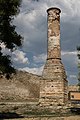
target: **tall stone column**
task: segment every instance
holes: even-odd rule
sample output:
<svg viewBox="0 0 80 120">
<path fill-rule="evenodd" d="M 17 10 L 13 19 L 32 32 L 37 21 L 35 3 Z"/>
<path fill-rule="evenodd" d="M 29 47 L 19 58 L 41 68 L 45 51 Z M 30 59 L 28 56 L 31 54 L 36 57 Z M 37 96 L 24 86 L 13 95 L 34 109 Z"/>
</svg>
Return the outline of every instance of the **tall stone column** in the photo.
<svg viewBox="0 0 80 120">
<path fill-rule="evenodd" d="M 40 82 L 40 100 L 41 104 L 45 105 L 62 104 L 66 102 L 67 100 L 67 83 L 68 83 L 66 79 L 66 75 L 64 67 L 61 61 L 61 57 L 60 42 L 60 16 L 61 10 L 58 8 L 50 8 L 47 10 L 48 18 L 48 31 L 47 48 L 47 57 L 46 64 L 45 64 L 42 76 L 42 80 Z"/>
<path fill-rule="evenodd" d="M 61 10 L 58 8 L 50 8 L 47 10 L 48 18 L 48 28 L 47 35 L 48 33 L 47 44 L 47 58 L 45 66 L 43 72 L 43 76 L 44 78 L 55 79 L 62 76 L 62 78 L 66 79 L 66 77 L 64 67 L 61 61 L 61 56 L 60 41 L 60 16 Z"/>
<path fill-rule="evenodd" d="M 60 9 L 56 8 L 52 9 L 54 8 L 51 8 L 47 10 L 48 16 L 48 52 L 47 59 L 61 59 L 60 46 L 60 11 L 61 13 Z"/>
</svg>

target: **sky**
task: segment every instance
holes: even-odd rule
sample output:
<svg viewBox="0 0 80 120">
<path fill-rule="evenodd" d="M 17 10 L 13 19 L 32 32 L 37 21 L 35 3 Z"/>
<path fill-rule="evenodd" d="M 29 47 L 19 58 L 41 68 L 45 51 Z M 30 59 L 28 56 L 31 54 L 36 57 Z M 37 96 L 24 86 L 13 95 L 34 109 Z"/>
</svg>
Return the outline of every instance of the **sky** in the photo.
<svg viewBox="0 0 80 120">
<path fill-rule="evenodd" d="M 16 26 L 16 31 L 23 36 L 24 40 L 23 39 L 22 47 L 19 48 L 11 54 L 12 58 L 13 65 L 18 69 L 20 70 L 24 70 L 32 73 L 35 74 L 41 75 L 46 61 L 47 55 L 47 14 L 46 10 L 51 7 L 57 7 L 61 9 L 60 20 L 60 30 L 61 36 L 60 35 L 61 48 L 61 54 L 62 62 L 64 65 L 66 71 L 67 77 L 69 84 L 77 84 L 77 76 L 78 72 L 77 63 L 78 62 L 77 55 L 76 47 L 79 45 L 80 45 L 80 0 L 40 0 L 37 2 L 38 1 L 26 0 L 22 0 L 22 3 L 20 8 L 20 12 L 18 16 L 16 16 L 13 22 Z M 3 46 L 3 50 L 4 52 L 4 48 Z"/>
</svg>

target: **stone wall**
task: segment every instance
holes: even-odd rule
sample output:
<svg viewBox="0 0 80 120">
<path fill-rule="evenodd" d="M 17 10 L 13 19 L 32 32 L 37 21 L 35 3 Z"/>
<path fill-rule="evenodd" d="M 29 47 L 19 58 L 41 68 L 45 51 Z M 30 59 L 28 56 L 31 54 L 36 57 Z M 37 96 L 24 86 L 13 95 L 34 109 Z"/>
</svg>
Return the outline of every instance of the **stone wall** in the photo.
<svg viewBox="0 0 80 120">
<path fill-rule="evenodd" d="M 64 89 L 65 89 L 63 85 L 64 84 L 64 80 L 62 81 L 61 79 L 60 81 L 58 80 L 53 81 L 55 80 L 45 80 L 43 81 L 42 79 L 41 83 L 40 92 L 41 97 L 40 95 L 40 100 L 39 100 L 41 103 L 41 105 L 45 105 L 46 107 L 46 105 L 51 106 L 55 104 L 59 105 L 60 104 L 64 103 L 64 101 L 67 101 L 67 97 L 66 100 L 64 94 Z"/>
<path fill-rule="evenodd" d="M 12 78 L 8 80 L 9 79 L 7 79 L 3 76 L 4 77 L 0 77 L 0 101 L 14 101 L 12 102 L 17 101 L 25 101 L 30 100 L 28 101 L 32 100 L 30 101 L 37 101 L 35 100 L 39 99 L 39 92 L 40 92 L 39 88 L 40 88 L 39 84 L 40 76 L 35 75 L 27 72 L 17 71 L 17 72 L 16 74 L 12 76 Z"/>
<path fill-rule="evenodd" d="M 43 78 L 40 76 L 35 75 L 27 72 L 17 71 L 18 72 L 14 75 L 13 75 L 11 79 L 7 80 L 6 78 L 2 77 L 0 77 L 0 102 L 4 102 L 9 101 L 13 102 L 17 101 L 20 102 L 27 101 L 25 102 L 29 101 L 33 101 L 33 102 L 37 101 L 42 102 L 42 105 L 45 101 L 45 105 L 48 104 L 50 105 L 54 104 L 53 99 L 53 97 L 55 102 L 56 100 L 59 104 L 58 99 L 58 97 L 56 93 L 60 93 L 59 94 L 59 95 L 63 97 L 63 96 L 64 95 L 66 96 L 67 93 L 70 91 L 78 91 L 78 86 L 76 85 L 69 85 L 67 89 L 67 81 L 65 81 L 65 84 L 61 81 L 57 80 L 56 81 L 52 80 L 47 80 Z M 62 89 L 68 92 L 64 94 L 62 95 L 60 95 L 61 94 L 60 92 Z M 64 96 L 64 100 L 66 98 L 65 102 L 66 100 L 67 102 L 67 97 L 65 97 Z M 57 99 L 54 98 L 57 96 Z M 56 88 L 58 87 L 59 89 Z M 64 86 L 62 85 L 64 84 Z M 44 98 L 46 97 L 46 99 Z M 39 99 L 40 97 L 40 101 Z M 45 95 L 46 93 L 46 96 Z"/>
<path fill-rule="evenodd" d="M 71 91 L 78 91 L 78 86 L 76 85 L 69 85 L 68 88 L 68 92 Z"/>
</svg>

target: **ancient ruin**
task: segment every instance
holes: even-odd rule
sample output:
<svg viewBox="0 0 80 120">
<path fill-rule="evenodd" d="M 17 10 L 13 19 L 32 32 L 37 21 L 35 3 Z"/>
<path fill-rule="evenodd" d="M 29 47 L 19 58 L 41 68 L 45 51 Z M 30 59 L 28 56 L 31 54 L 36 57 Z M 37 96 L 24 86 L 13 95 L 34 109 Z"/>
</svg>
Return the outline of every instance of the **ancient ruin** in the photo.
<svg viewBox="0 0 80 120">
<path fill-rule="evenodd" d="M 35 75 L 27 72 L 17 71 L 17 73 L 16 74 L 12 76 L 12 78 L 8 80 L 3 76 L 0 75 L 0 102 L 21 102 L 31 102 L 29 105 L 29 107 L 31 103 L 33 104 L 38 107 L 42 106 L 46 106 L 50 107 L 56 105 L 63 105 L 67 104 L 68 100 L 68 92 L 74 90 L 72 91 L 77 91 L 78 89 L 79 88 L 75 85 L 76 86 L 68 86 L 68 83 L 65 70 L 61 60 L 61 56 L 60 39 L 60 16 L 61 10 L 58 8 L 50 8 L 47 10 L 48 18 L 48 29 L 47 36 L 48 34 L 47 43 L 47 58 L 43 71 L 42 76 Z M 35 104 L 36 101 L 36 105 Z M 2 111 L 2 108 L 1 109 Z"/>
<path fill-rule="evenodd" d="M 65 70 L 63 65 L 61 61 L 61 57 L 60 40 L 60 14 L 61 10 L 58 8 L 50 8 L 47 10 L 48 16 L 48 43 L 47 41 L 48 45 L 48 48 L 46 64 L 45 65 L 42 76 L 42 80 L 40 82 L 40 101 L 42 105 L 49 105 L 58 104 L 62 104 L 66 102 L 67 102 L 67 98 L 68 84 L 67 84 L 68 82 L 66 76 Z"/>
</svg>

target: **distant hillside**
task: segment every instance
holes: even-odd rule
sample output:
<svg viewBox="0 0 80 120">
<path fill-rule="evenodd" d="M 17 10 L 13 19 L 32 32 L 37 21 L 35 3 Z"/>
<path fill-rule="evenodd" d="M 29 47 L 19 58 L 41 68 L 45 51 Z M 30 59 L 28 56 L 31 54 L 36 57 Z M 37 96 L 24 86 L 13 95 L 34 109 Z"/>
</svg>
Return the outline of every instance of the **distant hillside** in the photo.
<svg viewBox="0 0 80 120">
<path fill-rule="evenodd" d="M 28 101 L 32 100 L 33 101 L 37 99 L 38 98 L 39 98 L 40 87 L 39 86 L 39 81 L 41 77 L 37 76 L 38 75 L 34 75 L 32 74 L 27 72 L 17 71 L 17 74 L 13 75 L 12 78 L 12 79 L 7 80 L 6 78 L 2 77 L 0 77 L 0 101 L 25 101 L 30 100 Z"/>
</svg>

